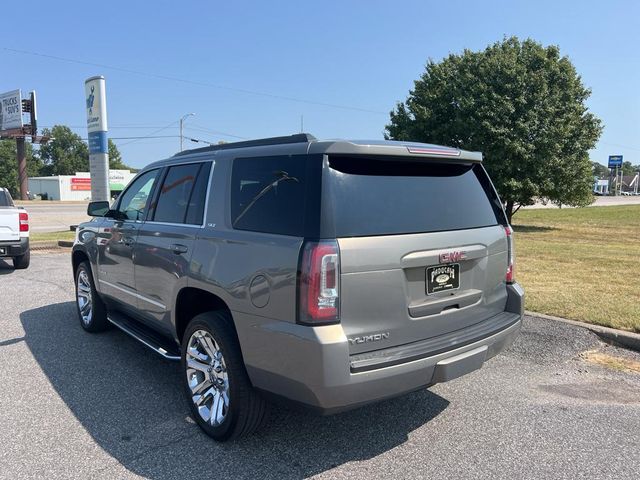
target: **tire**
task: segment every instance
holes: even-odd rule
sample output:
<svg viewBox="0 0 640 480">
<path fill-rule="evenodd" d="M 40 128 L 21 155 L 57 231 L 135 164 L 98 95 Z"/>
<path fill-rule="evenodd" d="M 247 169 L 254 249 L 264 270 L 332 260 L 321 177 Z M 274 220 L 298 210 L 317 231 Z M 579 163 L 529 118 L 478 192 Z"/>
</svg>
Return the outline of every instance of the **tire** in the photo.
<svg viewBox="0 0 640 480">
<path fill-rule="evenodd" d="M 88 261 L 81 262 L 75 272 L 76 305 L 81 325 L 85 330 L 92 333 L 99 332 L 106 330 L 110 327 L 110 323 L 107 318 L 107 309 L 95 288 L 91 268 Z"/>
<path fill-rule="evenodd" d="M 193 417 L 201 428 L 214 439 L 221 442 L 239 438 L 255 431 L 264 421 L 268 405 L 253 388 L 246 371 L 230 314 L 225 311 L 214 311 L 201 314 L 193 318 L 187 327 L 181 344 L 181 360 L 186 398 Z"/>
<path fill-rule="evenodd" d="M 19 256 L 13 257 L 12 262 L 13 260 L 14 269 L 25 269 L 29 267 L 30 263 L 30 250 L 26 250 L 28 251 L 24 254 Z"/>
</svg>

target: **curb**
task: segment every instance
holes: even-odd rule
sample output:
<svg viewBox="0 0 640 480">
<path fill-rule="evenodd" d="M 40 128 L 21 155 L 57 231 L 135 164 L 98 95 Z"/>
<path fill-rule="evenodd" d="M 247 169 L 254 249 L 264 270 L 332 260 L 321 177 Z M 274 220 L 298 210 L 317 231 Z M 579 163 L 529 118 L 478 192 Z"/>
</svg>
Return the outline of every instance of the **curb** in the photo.
<svg viewBox="0 0 640 480">
<path fill-rule="evenodd" d="M 57 242 L 55 241 L 39 241 L 37 242 L 30 242 L 29 246 L 30 250 L 45 250 L 58 249 L 59 247 Z"/>
<path fill-rule="evenodd" d="M 72 248 L 74 241 L 69 241 L 59 240 L 57 241 L 39 241 L 30 243 L 30 249 L 35 251 L 42 250 L 50 250 L 54 249 L 54 250 L 62 248 Z"/>
<path fill-rule="evenodd" d="M 525 311 L 525 315 L 560 322 L 579 327 L 588 329 L 605 341 L 616 344 L 623 347 L 640 352 L 640 334 L 611 328 L 598 325 L 589 324 L 577 321 L 530 311 Z"/>
</svg>

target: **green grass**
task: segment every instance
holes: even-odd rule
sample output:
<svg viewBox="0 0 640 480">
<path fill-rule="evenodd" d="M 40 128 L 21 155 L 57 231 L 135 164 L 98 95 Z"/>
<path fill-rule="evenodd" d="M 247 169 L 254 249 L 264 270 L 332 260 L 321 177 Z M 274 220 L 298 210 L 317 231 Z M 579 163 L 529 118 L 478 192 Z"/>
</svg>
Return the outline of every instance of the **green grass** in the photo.
<svg viewBox="0 0 640 480">
<path fill-rule="evenodd" d="M 58 232 L 30 232 L 30 242 L 52 241 L 65 240 L 75 240 L 75 232 L 71 231 L 62 231 Z"/>
<path fill-rule="evenodd" d="M 640 332 L 640 204 L 626 206 L 594 207 L 578 209 L 548 209 L 522 210 L 513 217 L 517 256 L 516 277 L 526 290 L 526 309 L 538 312 L 606 326 Z"/>
</svg>

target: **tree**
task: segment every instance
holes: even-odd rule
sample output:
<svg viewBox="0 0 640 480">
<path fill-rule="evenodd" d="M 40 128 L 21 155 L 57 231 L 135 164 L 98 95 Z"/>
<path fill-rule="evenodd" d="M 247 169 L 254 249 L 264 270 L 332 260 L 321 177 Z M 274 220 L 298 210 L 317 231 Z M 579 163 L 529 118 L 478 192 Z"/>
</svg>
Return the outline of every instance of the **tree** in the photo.
<svg viewBox="0 0 640 480">
<path fill-rule="evenodd" d="M 122 160 L 121 154 L 113 141 L 109 138 L 108 143 L 109 168 L 116 170 L 133 170 L 133 168 L 126 165 Z"/>
<path fill-rule="evenodd" d="M 75 134 L 69 127 L 61 125 L 56 125 L 50 129 L 44 129 L 42 135 L 53 137 L 50 141 L 40 147 L 39 154 L 44 166 L 42 171 L 44 175 L 73 175 L 77 172 L 83 171 L 84 172 L 89 171 L 89 157 L 88 146 L 79 135 Z"/>
<path fill-rule="evenodd" d="M 16 141 L 12 139 L 10 140 L 0 140 L 0 187 L 6 187 L 14 198 L 20 198 L 20 191 L 18 179 L 18 168 L 16 156 Z M 42 165 L 39 159 L 33 155 L 32 145 L 26 142 L 27 172 L 28 176 L 38 176 Z"/>
<path fill-rule="evenodd" d="M 600 120 L 587 110 L 585 103 L 590 94 L 569 59 L 561 56 L 558 46 L 545 47 L 530 39 L 521 41 L 514 36 L 487 47 L 484 51 L 474 52 L 466 50 L 461 54 L 452 54 L 438 63 L 429 61 L 424 72 L 405 102 L 399 103 L 391 113 L 385 136 L 390 139 L 433 142 L 483 152 L 485 165 L 504 203 L 509 221 L 520 206 L 534 203 L 536 199 L 575 206 L 583 206 L 592 202 L 592 170 L 587 151 L 595 146 L 602 129 Z"/>
<path fill-rule="evenodd" d="M 592 166 L 592 175 L 601 179 L 608 178 L 610 175 L 610 169 L 603 165 L 598 162 L 593 161 L 591 162 Z"/>
<path fill-rule="evenodd" d="M 634 166 L 630 161 L 624 161 L 622 165 L 622 174 L 626 176 L 635 175 L 635 174 L 638 170 L 638 166 Z"/>
</svg>

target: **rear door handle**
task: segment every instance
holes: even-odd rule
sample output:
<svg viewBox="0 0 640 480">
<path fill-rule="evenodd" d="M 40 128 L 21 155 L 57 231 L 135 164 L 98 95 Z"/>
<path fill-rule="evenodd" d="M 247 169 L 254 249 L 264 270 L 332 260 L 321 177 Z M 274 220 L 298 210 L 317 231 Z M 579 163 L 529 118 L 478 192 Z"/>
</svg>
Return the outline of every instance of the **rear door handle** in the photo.
<svg viewBox="0 0 640 480">
<path fill-rule="evenodd" d="M 172 244 L 170 247 L 171 251 L 176 254 L 180 254 L 187 253 L 188 251 L 188 247 L 184 245 L 180 244 Z"/>
</svg>

